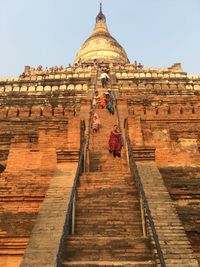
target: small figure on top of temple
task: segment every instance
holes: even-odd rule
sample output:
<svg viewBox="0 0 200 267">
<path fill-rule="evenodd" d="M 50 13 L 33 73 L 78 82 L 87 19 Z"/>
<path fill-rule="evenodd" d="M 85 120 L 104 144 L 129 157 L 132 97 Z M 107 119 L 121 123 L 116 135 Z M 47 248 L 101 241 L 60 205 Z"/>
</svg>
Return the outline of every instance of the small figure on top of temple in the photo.
<svg viewBox="0 0 200 267">
<path fill-rule="evenodd" d="M 37 67 L 37 71 L 42 71 L 43 69 L 42 65 L 40 65 Z"/>
<path fill-rule="evenodd" d="M 22 74 L 21 73 L 19 77 L 23 79 L 23 78 L 27 77 L 26 76 L 24 71 Z"/>
<path fill-rule="evenodd" d="M 143 66 L 140 62 L 138 65 L 138 68 L 143 68 Z"/>
</svg>

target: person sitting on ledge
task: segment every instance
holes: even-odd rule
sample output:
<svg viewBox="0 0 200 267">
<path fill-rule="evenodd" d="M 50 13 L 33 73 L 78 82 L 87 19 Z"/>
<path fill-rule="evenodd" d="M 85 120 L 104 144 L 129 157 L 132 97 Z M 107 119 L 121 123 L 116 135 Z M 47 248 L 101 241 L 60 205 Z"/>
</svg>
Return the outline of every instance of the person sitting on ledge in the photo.
<svg viewBox="0 0 200 267">
<path fill-rule="evenodd" d="M 26 74 L 25 76 L 25 72 L 23 72 L 19 77 L 23 79 L 24 77 L 25 79 Z"/>
<path fill-rule="evenodd" d="M 143 68 L 143 66 L 140 62 L 138 65 L 138 68 Z"/>
</svg>

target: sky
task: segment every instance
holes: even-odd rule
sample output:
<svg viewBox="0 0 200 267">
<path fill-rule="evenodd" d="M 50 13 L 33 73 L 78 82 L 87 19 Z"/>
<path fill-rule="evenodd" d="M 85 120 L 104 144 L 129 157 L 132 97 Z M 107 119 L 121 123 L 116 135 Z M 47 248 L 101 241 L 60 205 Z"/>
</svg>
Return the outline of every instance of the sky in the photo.
<svg viewBox="0 0 200 267">
<path fill-rule="evenodd" d="M 19 75 L 23 72 L 25 64 L 36 68 L 39 65 L 47 67 L 58 65 L 68 66 L 69 63 L 73 63 L 77 52 L 80 47 L 91 34 L 95 24 L 95 18 L 99 11 L 100 0 L 0 0 L 0 78 L 7 77 L 14 77 Z M 200 0 L 106 0 L 102 0 L 103 10 L 107 20 L 107 25 L 112 36 L 124 47 L 131 63 L 135 60 L 142 63 L 146 67 L 169 67 L 175 63 L 182 63 L 183 70 L 190 74 L 200 74 Z"/>
</svg>

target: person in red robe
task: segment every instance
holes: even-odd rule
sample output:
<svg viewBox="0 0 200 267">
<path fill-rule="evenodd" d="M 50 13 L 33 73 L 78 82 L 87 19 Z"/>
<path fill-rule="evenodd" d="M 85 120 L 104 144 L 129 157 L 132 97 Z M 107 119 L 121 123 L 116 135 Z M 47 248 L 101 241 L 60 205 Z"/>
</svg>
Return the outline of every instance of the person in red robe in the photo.
<svg viewBox="0 0 200 267">
<path fill-rule="evenodd" d="M 119 129 L 118 125 L 114 125 L 114 129 L 111 131 L 109 141 L 109 152 L 113 154 L 114 157 L 119 156 L 117 157 L 121 157 L 121 150 L 122 146 L 121 137 L 121 133 Z"/>
<path fill-rule="evenodd" d="M 102 109 L 106 107 L 106 98 L 104 93 L 101 97 L 100 101 L 101 107 Z"/>
</svg>

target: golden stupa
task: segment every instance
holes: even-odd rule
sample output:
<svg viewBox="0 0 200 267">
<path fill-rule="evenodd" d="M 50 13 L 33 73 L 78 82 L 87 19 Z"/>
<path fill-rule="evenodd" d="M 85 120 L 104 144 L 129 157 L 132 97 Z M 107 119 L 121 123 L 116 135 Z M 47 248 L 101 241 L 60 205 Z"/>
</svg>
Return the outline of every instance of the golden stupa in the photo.
<svg viewBox="0 0 200 267">
<path fill-rule="evenodd" d="M 92 35 L 88 38 L 79 50 L 76 56 L 74 63 L 83 62 L 90 62 L 94 60 L 96 60 L 99 62 L 126 63 L 130 62 L 125 51 L 121 45 L 117 42 L 117 40 L 112 37 L 109 32 L 106 23 L 106 18 L 102 11 L 102 4 L 100 4 L 100 11 L 96 18 L 96 24 L 93 31 Z"/>
</svg>

